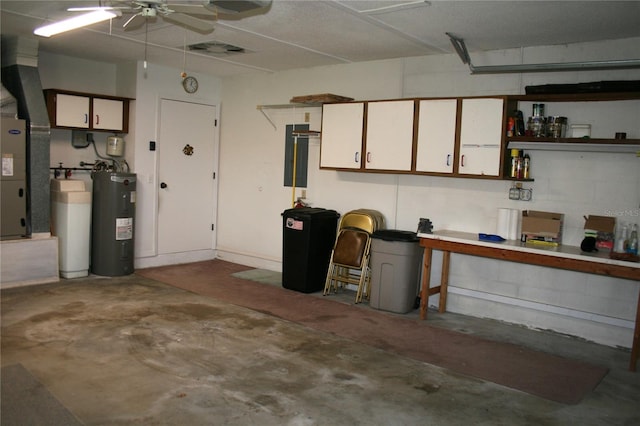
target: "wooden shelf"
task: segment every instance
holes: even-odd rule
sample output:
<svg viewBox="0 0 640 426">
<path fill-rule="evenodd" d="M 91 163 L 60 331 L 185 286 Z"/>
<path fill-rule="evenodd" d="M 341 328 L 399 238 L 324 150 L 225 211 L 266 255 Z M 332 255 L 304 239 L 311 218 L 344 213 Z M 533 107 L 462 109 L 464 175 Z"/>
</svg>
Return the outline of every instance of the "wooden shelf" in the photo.
<svg viewBox="0 0 640 426">
<path fill-rule="evenodd" d="M 518 142 L 541 143 L 551 143 L 574 144 L 597 144 L 620 145 L 640 145 L 640 139 L 614 139 L 592 138 L 559 138 L 541 137 L 519 136 L 517 137 L 507 137 L 507 142 Z"/>
<path fill-rule="evenodd" d="M 503 177 L 502 180 L 518 182 L 533 182 L 536 180 L 532 178 L 523 179 L 525 178 L 517 178 L 507 177 Z"/>
<path fill-rule="evenodd" d="M 587 102 L 608 101 L 631 100 L 635 100 L 640 99 L 640 92 L 612 92 L 610 93 L 585 93 L 563 94 L 543 94 L 507 95 L 508 99 L 518 101 L 533 101 L 556 102 Z"/>
</svg>

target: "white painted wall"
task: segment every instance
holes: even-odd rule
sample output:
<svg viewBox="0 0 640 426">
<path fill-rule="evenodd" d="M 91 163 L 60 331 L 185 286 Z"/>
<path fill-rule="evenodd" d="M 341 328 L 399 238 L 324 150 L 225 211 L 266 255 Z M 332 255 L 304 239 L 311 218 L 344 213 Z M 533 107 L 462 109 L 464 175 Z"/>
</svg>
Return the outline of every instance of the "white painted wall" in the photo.
<svg viewBox="0 0 640 426">
<path fill-rule="evenodd" d="M 50 54 L 46 52 L 39 52 L 38 65 L 42 88 L 47 89 L 51 88 L 108 95 L 116 95 L 116 65 L 91 61 L 65 56 Z M 50 165 L 56 167 L 62 163 L 63 167 L 80 167 L 81 160 L 92 164 L 96 157 L 92 147 L 81 149 L 76 149 L 71 146 L 71 130 L 51 129 L 51 138 Z M 105 133 L 94 133 L 94 138 L 99 151 L 104 155 L 106 147 L 106 138 L 110 135 Z M 73 171 L 72 179 L 82 179 L 90 190 L 91 182 L 88 172 Z M 128 155 L 131 151 L 129 147 L 124 154 Z"/>
<path fill-rule="evenodd" d="M 255 109 L 257 104 L 283 104 L 293 96 L 323 93 L 332 93 L 362 100 L 414 97 L 463 96 L 524 93 L 525 85 L 613 80 L 640 79 L 639 70 L 493 75 L 472 75 L 456 54 L 305 69 L 268 75 L 239 76 L 223 80 L 218 251 L 220 258 L 279 271 L 282 251 L 282 211 L 290 207 L 291 193 L 282 183 L 285 124 L 303 121 L 303 110 L 269 110 L 269 116 L 276 124 L 276 129 Z M 579 245 L 582 238 L 583 214 L 616 214 L 625 222 L 640 221 L 640 160 L 629 154 L 531 152 L 534 197 L 529 203 L 508 200 L 509 182 L 421 176 L 371 174 L 325 171 L 310 166 L 307 196 L 313 206 L 335 209 L 341 213 L 357 208 L 375 208 L 385 215 L 389 228 L 415 230 L 420 217 L 430 218 L 436 227 L 475 232 L 494 232 L 498 207 L 564 212 L 566 216 L 565 244 Z M 638 286 L 629 281 L 469 257 L 453 255 L 448 310 L 484 317 L 489 317 L 540 328 L 548 328 L 611 345 L 630 346 L 635 308 L 638 298 Z M 614 42 L 494 52 L 471 57 L 475 65 L 581 61 L 637 57 L 638 38 Z M 319 165 L 319 144 L 311 142 L 308 164 Z M 311 129 L 319 130 L 320 110 L 311 108 Z M 640 135 L 640 124 L 636 120 L 627 124 L 627 134 Z M 434 282 L 439 276 L 439 268 L 434 268 Z"/>
<path fill-rule="evenodd" d="M 288 103 L 292 96 L 327 93 L 349 96 L 357 100 L 523 93 L 525 85 L 606 80 L 640 79 L 640 71 L 581 72 L 472 76 L 455 54 L 303 69 L 273 74 L 254 74 L 224 79 L 200 76 L 201 88 L 197 96 L 202 102 L 221 105 L 217 250 L 220 258 L 254 266 L 280 270 L 282 253 L 282 212 L 291 206 L 291 189 L 283 186 L 284 125 L 304 122 L 304 112 L 310 112 L 310 129 L 320 130 L 320 108 L 267 110 L 275 129 L 255 106 Z M 343 213 L 356 208 L 375 208 L 385 215 L 389 228 L 415 230 L 419 217 L 430 217 L 437 228 L 450 228 L 475 232 L 493 231 L 499 206 L 556 211 L 566 213 L 565 244 L 580 244 L 583 214 L 620 214 L 624 222 L 638 221 L 640 214 L 640 160 L 629 154 L 532 153 L 534 200 L 528 204 L 507 200 L 508 182 L 420 176 L 351 173 L 319 170 L 319 142 L 310 141 L 307 197 L 313 206 L 331 208 Z M 448 307 L 450 311 L 489 317 L 540 328 L 548 328 L 611 345 L 631 346 L 631 325 L 638 296 L 637 284 L 622 280 L 456 255 L 452 256 L 451 285 Z M 179 70 L 150 65 L 145 74 L 140 64 L 123 66 L 72 60 L 44 54 L 40 62 L 42 86 L 135 97 L 126 154 L 140 178 L 136 243 L 136 268 L 169 261 L 156 258 L 155 225 L 157 199 L 156 158 L 148 149 L 148 141 L 157 139 L 157 106 L 161 96 L 182 100 L 187 98 L 179 85 Z M 557 62 L 629 58 L 636 57 L 639 38 L 612 42 L 493 52 L 471 56 L 475 65 L 509 64 L 523 62 Z M 76 163 L 85 153 L 70 148 L 70 131 L 53 131 L 52 162 Z M 627 133 L 640 132 L 637 119 Z M 133 92 L 131 78 L 134 74 L 136 79 Z M 434 268 L 434 280 L 440 269 Z"/>
</svg>

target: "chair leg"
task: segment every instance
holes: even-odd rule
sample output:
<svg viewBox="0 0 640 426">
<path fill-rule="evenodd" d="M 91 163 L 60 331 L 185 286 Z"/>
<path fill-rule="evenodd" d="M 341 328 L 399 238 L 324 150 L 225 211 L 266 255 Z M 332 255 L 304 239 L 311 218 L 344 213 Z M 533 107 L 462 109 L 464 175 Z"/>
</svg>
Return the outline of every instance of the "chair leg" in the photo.
<svg viewBox="0 0 640 426">
<path fill-rule="evenodd" d="M 370 300 L 371 282 L 371 271 L 369 267 L 365 267 L 366 272 L 365 287 L 364 296 L 366 300 Z"/>
<path fill-rule="evenodd" d="M 331 262 L 328 269 L 327 275 L 323 292 L 323 295 L 327 296 L 330 292 L 332 287 L 334 271 L 335 269 L 335 265 Z"/>
<path fill-rule="evenodd" d="M 363 294 L 365 290 L 366 274 L 365 267 L 361 272 L 360 279 L 358 285 L 355 302 L 356 304 L 362 302 Z"/>
</svg>

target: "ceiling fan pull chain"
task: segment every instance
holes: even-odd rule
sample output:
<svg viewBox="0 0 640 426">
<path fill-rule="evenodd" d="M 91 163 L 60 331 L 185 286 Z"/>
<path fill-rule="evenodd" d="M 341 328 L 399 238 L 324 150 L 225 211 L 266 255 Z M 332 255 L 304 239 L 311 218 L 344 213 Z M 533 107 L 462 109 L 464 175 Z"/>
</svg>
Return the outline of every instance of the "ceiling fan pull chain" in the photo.
<svg viewBox="0 0 640 426">
<path fill-rule="evenodd" d="M 144 55 L 144 59 L 143 66 L 146 71 L 147 68 L 147 55 L 148 35 L 148 20 L 149 19 L 145 18 L 145 38 Z"/>
<path fill-rule="evenodd" d="M 187 36 L 187 30 L 188 29 L 184 28 L 183 43 L 183 69 L 181 75 L 182 78 L 185 78 L 187 74 L 186 73 L 186 50 L 187 44 L 186 40 Z"/>
</svg>

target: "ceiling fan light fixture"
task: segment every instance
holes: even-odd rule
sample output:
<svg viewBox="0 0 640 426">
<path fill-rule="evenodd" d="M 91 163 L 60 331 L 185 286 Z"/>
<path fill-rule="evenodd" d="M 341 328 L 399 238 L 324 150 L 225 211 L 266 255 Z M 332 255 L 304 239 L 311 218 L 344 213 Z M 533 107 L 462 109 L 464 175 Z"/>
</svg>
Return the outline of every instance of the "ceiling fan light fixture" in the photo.
<svg viewBox="0 0 640 426">
<path fill-rule="evenodd" d="M 114 18 L 121 15 L 119 11 L 107 10 L 100 9 L 102 10 L 97 10 L 60 21 L 37 28 L 34 30 L 34 34 L 44 37 L 48 37 L 65 32 L 87 26 Z"/>
</svg>

